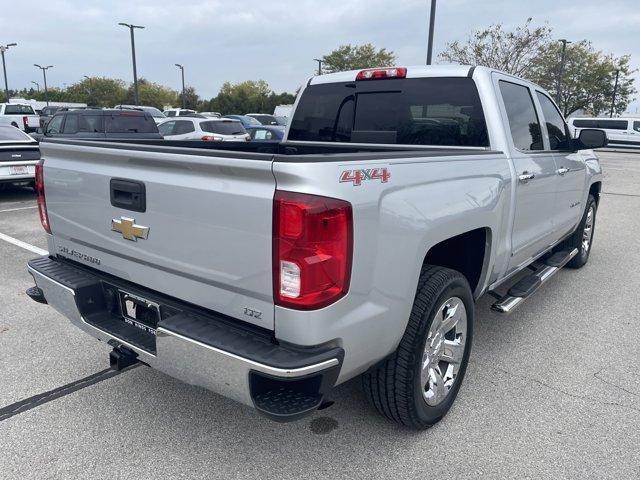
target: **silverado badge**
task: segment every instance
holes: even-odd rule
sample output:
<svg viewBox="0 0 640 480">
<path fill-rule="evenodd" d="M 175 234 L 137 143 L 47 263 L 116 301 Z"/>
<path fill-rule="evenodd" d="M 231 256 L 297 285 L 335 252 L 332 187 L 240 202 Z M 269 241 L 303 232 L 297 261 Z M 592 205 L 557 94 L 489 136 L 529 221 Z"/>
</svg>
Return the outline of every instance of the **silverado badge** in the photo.
<svg viewBox="0 0 640 480">
<path fill-rule="evenodd" d="M 149 227 L 138 225 L 136 225 L 134 219 L 126 217 L 120 217 L 120 219 L 112 219 L 111 225 L 111 229 L 122 234 L 123 238 L 132 241 L 137 241 L 138 238 L 143 239 L 147 239 L 149 232 Z"/>
</svg>

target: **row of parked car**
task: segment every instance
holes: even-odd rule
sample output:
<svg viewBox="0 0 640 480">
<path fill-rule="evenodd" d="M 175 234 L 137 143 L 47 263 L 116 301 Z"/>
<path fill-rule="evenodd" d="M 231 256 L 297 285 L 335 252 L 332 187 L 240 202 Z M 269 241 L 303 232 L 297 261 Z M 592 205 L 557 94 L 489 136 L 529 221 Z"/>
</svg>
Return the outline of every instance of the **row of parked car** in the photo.
<svg viewBox="0 0 640 480">
<path fill-rule="evenodd" d="M 252 141 L 275 142 L 283 140 L 286 118 L 265 114 L 228 115 L 224 116 L 217 112 L 197 112 L 193 110 L 176 108 L 163 111 L 147 106 L 118 105 L 111 109 L 84 107 L 44 107 L 39 116 L 30 105 L 6 103 L 0 105 L 0 189 L 9 184 L 33 185 L 35 162 L 40 158 L 38 142 L 42 137 L 92 139 L 114 138 L 217 141 Z"/>
<path fill-rule="evenodd" d="M 223 117 L 219 112 L 198 112 L 188 109 L 170 109 L 163 112 L 153 107 L 145 106 L 117 105 L 113 109 L 53 107 L 45 107 L 40 118 L 40 130 L 33 136 L 56 137 L 92 138 L 125 138 L 183 140 L 222 141 L 280 141 L 283 137 L 286 118 L 265 114 L 228 115 Z"/>
</svg>

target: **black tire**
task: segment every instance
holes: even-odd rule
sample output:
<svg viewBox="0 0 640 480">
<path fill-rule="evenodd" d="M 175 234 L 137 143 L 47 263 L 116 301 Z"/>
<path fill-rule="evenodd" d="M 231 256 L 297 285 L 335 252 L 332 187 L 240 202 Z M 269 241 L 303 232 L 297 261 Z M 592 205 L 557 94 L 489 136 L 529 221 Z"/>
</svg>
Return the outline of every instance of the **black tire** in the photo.
<svg viewBox="0 0 640 480">
<path fill-rule="evenodd" d="M 590 194 L 588 197 L 582 219 L 574 233 L 560 244 L 559 249 L 560 250 L 570 251 L 577 247 L 579 253 L 565 266 L 576 269 L 583 267 L 588 261 L 593 242 L 593 235 L 595 230 L 595 226 L 597 209 L 597 203 L 594 197 Z M 583 247 L 583 236 L 588 214 L 591 208 L 593 208 L 592 228 L 591 237 L 588 248 L 585 250 Z"/>
<path fill-rule="evenodd" d="M 421 272 L 416 295 L 406 330 L 396 351 L 380 365 L 362 375 L 363 389 L 370 402 L 382 415 L 403 425 L 417 429 L 426 429 L 440 421 L 452 406 L 464 377 L 472 344 L 474 308 L 473 296 L 466 278 L 459 272 L 441 267 L 425 265 Z M 430 327 L 441 306 L 453 297 L 460 299 L 465 306 L 467 322 L 464 349 L 458 372 L 449 391 L 441 402 L 434 406 L 428 405 L 424 397 L 424 387 L 421 381 L 423 355 Z"/>
</svg>

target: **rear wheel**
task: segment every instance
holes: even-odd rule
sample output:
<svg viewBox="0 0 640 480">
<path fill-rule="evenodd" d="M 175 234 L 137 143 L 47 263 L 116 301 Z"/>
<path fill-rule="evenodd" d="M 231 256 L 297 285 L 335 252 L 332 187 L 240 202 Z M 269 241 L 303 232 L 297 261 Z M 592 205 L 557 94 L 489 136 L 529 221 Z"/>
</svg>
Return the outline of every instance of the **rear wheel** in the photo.
<svg viewBox="0 0 640 480">
<path fill-rule="evenodd" d="M 406 331 L 395 353 L 381 365 L 363 375 L 363 388 L 369 400 L 379 412 L 388 418 L 407 426 L 418 429 L 428 428 L 439 421 L 452 406 L 465 373 L 472 341 L 474 307 L 471 290 L 465 277 L 457 271 L 435 266 L 425 266 L 422 271 L 415 300 Z"/>
</svg>

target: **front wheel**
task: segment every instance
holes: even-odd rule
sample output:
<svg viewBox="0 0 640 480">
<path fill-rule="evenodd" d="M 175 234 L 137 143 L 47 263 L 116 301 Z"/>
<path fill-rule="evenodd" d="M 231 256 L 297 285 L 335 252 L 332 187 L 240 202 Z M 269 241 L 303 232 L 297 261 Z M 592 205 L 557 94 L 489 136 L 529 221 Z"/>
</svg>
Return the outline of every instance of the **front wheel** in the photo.
<svg viewBox="0 0 640 480">
<path fill-rule="evenodd" d="M 597 202 L 593 196 L 589 195 L 587 201 L 585 210 L 582 219 L 575 232 L 561 244 L 561 249 L 568 250 L 578 249 L 578 254 L 566 265 L 571 268 L 580 268 L 586 264 L 589 258 L 590 252 L 592 247 L 597 208 Z"/>
<path fill-rule="evenodd" d="M 413 307 L 406 330 L 395 353 L 381 365 L 362 375 L 363 388 L 369 400 L 381 414 L 401 424 L 418 429 L 425 429 L 437 423 L 452 406 L 465 374 L 472 342 L 474 306 L 471 290 L 465 277 L 459 272 L 441 267 L 427 265 L 423 267 Z"/>
</svg>

